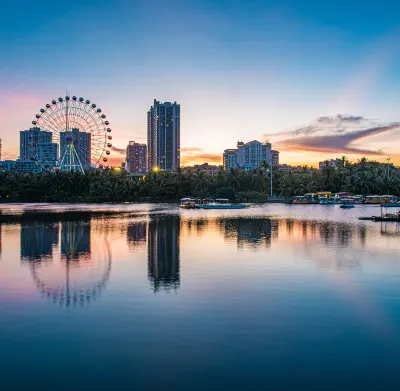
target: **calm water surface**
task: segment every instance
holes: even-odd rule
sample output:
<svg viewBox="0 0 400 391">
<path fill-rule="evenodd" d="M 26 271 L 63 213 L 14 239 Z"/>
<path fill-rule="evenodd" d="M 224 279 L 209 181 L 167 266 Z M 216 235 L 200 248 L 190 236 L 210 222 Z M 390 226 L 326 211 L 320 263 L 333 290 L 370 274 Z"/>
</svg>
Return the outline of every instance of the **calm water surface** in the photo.
<svg viewBox="0 0 400 391">
<path fill-rule="evenodd" d="M 238 211 L 183 211 L 172 205 L 14 205 L 0 205 L 0 373 L 1 389 L 190 390 L 399 390 L 400 333 L 400 228 L 395 222 L 385 224 L 359 221 L 357 216 L 378 214 L 378 208 L 364 206 L 351 210 L 342 210 L 336 206 L 266 205 Z"/>
</svg>

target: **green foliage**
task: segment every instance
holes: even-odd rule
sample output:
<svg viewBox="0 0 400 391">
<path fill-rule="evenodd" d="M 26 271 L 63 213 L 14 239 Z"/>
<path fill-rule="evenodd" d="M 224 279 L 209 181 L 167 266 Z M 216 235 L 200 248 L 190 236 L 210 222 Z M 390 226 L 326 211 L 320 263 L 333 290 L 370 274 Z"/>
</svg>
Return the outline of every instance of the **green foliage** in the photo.
<svg viewBox="0 0 400 391">
<path fill-rule="evenodd" d="M 35 202 L 121 202 L 148 201 L 176 201 L 185 196 L 229 198 L 233 200 L 237 194 L 243 200 L 251 202 L 263 202 L 269 193 L 270 184 L 268 164 L 263 167 L 246 172 L 235 168 L 227 172 L 220 170 L 214 177 L 200 171 L 186 173 L 181 170 L 174 172 L 161 171 L 156 173 L 151 173 L 144 178 L 134 178 L 121 171 L 106 169 L 91 170 L 85 174 L 74 172 L 69 173 L 60 171 L 37 174 L 24 174 L 16 172 L 0 171 L 0 199 L 4 201 Z M 343 158 L 343 164 L 339 167 L 323 167 L 320 171 L 306 166 L 294 171 L 273 170 L 273 195 L 290 196 L 319 191 L 347 191 L 357 194 L 400 194 L 400 169 L 394 165 L 369 161 L 365 157 L 354 164 Z"/>
<path fill-rule="evenodd" d="M 265 192 L 251 191 L 244 191 L 238 193 L 239 199 L 244 202 L 248 202 L 257 203 L 264 202 L 268 199 Z"/>
</svg>

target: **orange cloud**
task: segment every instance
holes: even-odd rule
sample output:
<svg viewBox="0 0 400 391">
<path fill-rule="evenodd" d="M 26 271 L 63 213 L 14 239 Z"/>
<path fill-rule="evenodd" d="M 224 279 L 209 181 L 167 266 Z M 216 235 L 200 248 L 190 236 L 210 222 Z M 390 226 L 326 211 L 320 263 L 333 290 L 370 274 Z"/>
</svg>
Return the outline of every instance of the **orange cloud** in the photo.
<svg viewBox="0 0 400 391">
<path fill-rule="evenodd" d="M 188 165 L 201 164 L 206 162 L 216 164 L 222 164 L 222 154 L 218 153 L 208 153 L 204 151 L 204 149 L 196 147 L 181 147 L 181 165 Z"/>
</svg>

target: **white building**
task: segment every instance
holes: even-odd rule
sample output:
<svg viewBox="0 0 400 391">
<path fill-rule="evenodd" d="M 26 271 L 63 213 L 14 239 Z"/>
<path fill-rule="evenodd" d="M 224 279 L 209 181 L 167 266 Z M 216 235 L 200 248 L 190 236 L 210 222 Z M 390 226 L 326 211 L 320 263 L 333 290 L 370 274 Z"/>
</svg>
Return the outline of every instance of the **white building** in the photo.
<svg viewBox="0 0 400 391">
<path fill-rule="evenodd" d="M 245 143 L 239 140 L 236 149 L 228 149 L 224 151 L 223 160 L 225 171 L 235 167 L 247 170 L 259 168 L 264 161 L 270 164 L 274 164 L 277 160 L 279 163 L 279 152 L 277 151 L 272 152 L 271 147 L 271 143 L 262 143 L 256 140 Z"/>
</svg>

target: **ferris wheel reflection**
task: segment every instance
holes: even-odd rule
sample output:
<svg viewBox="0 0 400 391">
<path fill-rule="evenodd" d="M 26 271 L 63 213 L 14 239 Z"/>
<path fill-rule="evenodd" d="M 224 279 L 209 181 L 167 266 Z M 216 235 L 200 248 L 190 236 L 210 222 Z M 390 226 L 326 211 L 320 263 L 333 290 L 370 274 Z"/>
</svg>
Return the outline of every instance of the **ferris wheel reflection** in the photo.
<svg viewBox="0 0 400 391">
<path fill-rule="evenodd" d="M 100 237 L 97 233 L 93 244 L 92 240 L 92 219 L 82 221 L 57 221 L 53 222 L 27 221 L 21 224 L 20 244 L 22 265 L 29 267 L 33 279 L 42 296 L 55 304 L 68 307 L 73 306 L 83 306 L 98 298 L 103 292 L 110 277 L 112 261 L 111 249 L 106 230 Z"/>
</svg>

